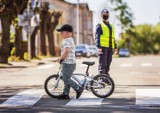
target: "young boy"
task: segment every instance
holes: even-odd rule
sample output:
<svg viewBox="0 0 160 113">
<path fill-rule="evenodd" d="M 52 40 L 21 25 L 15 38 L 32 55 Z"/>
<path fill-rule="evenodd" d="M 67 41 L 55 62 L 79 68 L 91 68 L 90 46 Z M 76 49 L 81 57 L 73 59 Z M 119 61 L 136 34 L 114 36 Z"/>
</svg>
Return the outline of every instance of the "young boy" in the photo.
<svg viewBox="0 0 160 113">
<path fill-rule="evenodd" d="M 62 80 L 63 80 L 65 85 L 64 88 L 63 93 L 64 94 L 60 95 L 59 99 L 70 99 L 69 95 L 70 89 L 71 86 L 76 92 L 76 98 L 78 99 L 81 95 L 83 91 L 83 88 L 79 87 L 76 82 L 74 82 L 71 78 L 72 74 L 74 71 L 76 67 L 76 62 L 75 51 L 75 47 L 74 42 L 72 37 L 73 29 L 71 25 L 67 24 L 63 25 L 60 29 L 57 29 L 58 32 L 60 32 L 63 39 L 63 41 L 61 49 L 61 55 L 59 59 L 59 61 L 61 64 L 61 69 L 60 73 L 62 76 Z"/>
</svg>

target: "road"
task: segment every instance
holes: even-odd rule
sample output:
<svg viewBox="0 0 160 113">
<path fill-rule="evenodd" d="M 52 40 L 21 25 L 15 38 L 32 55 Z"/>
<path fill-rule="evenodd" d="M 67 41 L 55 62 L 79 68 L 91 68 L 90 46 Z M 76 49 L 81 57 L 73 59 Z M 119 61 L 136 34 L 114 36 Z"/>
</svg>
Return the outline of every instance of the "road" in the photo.
<svg viewBox="0 0 160 113">
<path fill-rule="evenodd" d="M 85 91 L 80 99 L 76 100 L 75 97 L 75 92 L 71 91 L 70 97 L 73 99 L 69 100 L 58 100 L 54 98 L 49 97 L 44 91 L 43 86 L 45 79 L 50 75 L 57 72 L 59 65 L 58 63 L 49 62 L 44 65 L 34 66 L 26 68 L 14 68 L 0 69 L 0 113 L 16 113 L 21 112 L 28 113 L 32 112 L 33 113 L 76 113 L 74 112 L 82 113 L 89 112 L 97 113 L 97 111 L 100 113 L 107 113 L 105 112 L 114 113 L 135 113 L 133 112 L 140 113 L 160 113 L 160 81 L 159 83 L 160 76 L 160 69 L 159 71 L 160 65 L 160 56 L 133 56 L 126 58 L 113 58 L 113 60 L 110 71 L 110 74 L 113 79 L 115 83 L 115 91 L 110 97 L 103 99 L 98 98 L 94 96 L 89 92 Z M 82 61 L 94 61 L 97 63 L 89 69 L 90 74 L 94 75 L 98 74 L 97 69 L 98 65 L 97 58 L 78 58 L 77 61 L 77 67 L 75 73 L 85 72 L 86 66 L 82 64 Z"/>
</svg>

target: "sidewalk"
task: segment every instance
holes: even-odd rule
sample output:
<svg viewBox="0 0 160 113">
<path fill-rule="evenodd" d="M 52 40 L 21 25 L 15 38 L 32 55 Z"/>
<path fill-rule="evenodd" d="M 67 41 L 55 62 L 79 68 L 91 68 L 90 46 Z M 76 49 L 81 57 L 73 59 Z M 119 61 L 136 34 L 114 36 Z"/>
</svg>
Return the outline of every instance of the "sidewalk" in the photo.
<svg viewBox="0 0 160 113">
<path fill-rule="evenodd" d="M 33 67 L 39 65 L 43 65 L 49 63 L 51 63 L 55 60 L 59 58 L 56 57 L 52 57 L 48 58 L 42 58 L 39 60 L 36 59 L 28 61 L 23 61 L 13 62 L 9 62 L 9 64 L 0 64 L 0 68 L 22 68 Z"/>
</svg>

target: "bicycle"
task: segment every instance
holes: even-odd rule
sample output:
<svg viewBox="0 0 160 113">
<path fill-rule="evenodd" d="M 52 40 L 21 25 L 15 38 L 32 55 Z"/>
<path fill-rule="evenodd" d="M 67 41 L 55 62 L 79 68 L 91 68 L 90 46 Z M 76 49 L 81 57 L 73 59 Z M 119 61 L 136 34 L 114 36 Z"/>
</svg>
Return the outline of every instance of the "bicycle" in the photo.
<svg viewBox="0 0 160 113">
<path fill-rule="evenodd" d="M 72 80 L 74 80 L 78 85 L 87 90 L 92 92 L 95 96 L 102 98 L 105 98 L 109 96 L 113 93 L 115 85 L 114 86 L 114 82 L 112 78 L 105 74 L 99 74 L 95 76 L 89 76 L 89 67 L 95 64 L 95 62 L 92 62 L 84 61 L 81 63 L 87 65 L 87 68 L 85 73 L 72 74 Z M 62 78 L 59 74 L 61 68 L 59 68 L 59 70 L 57 74 L 54 74 L 50 76 L 46 79 L 44 84 L 44 88 L 47 94 L 52 97 L 56 98 L 63 93 L 64 84 Z M 80 81 L 80 77 L 81 75 L 81 79 Z M 83 81 L 82 79 L 83 76 Z"/>
</svg>

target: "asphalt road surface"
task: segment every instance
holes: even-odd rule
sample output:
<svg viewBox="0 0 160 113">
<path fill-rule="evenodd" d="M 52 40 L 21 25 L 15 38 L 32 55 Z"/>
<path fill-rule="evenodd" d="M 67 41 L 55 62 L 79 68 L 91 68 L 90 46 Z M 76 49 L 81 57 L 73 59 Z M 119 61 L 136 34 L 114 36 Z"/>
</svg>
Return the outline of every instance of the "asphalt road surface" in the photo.
<svg viewBox="0 0 160 113">
<path fill-rule="evenodd" d="M 42 65 L 37 66 L 33 66 L 26 68 L 6 68 L 0 69 L 0 113 L 61 113 L 98 113 L 156 113 L 160 113 L 160 81 L 159 83 L 160 75 L 160 56 L 133 56 L 126 58 L 113 58 L 113 60 L 110 71 L 110 75 L 113 79 L 115 83 L 115 90 L 113 94 L 107 98 L 98 98 L 94 96 L 91 92 L 84 91 L 82 95 L 79 99 L 75 99 L 75 93 L 72 89 L 70 94 L 71 100 L 58 100 L 54 98 L 49 97 L 45 92 L 43 86 L 45 79 L 50 75 L 57 72 L 59 67 L 58 63 L 49 62 Z M 75 73 L 80 73 L 85 72 L 86 66 L 82 64 L 82 61 L 94 61 L 97 63 L 89 69 L 90 75 L 94 75 L 98 74 L 97 68 L 98 66 L 97 58 L 77 58 L 77 67 Z"/>
</svg>

